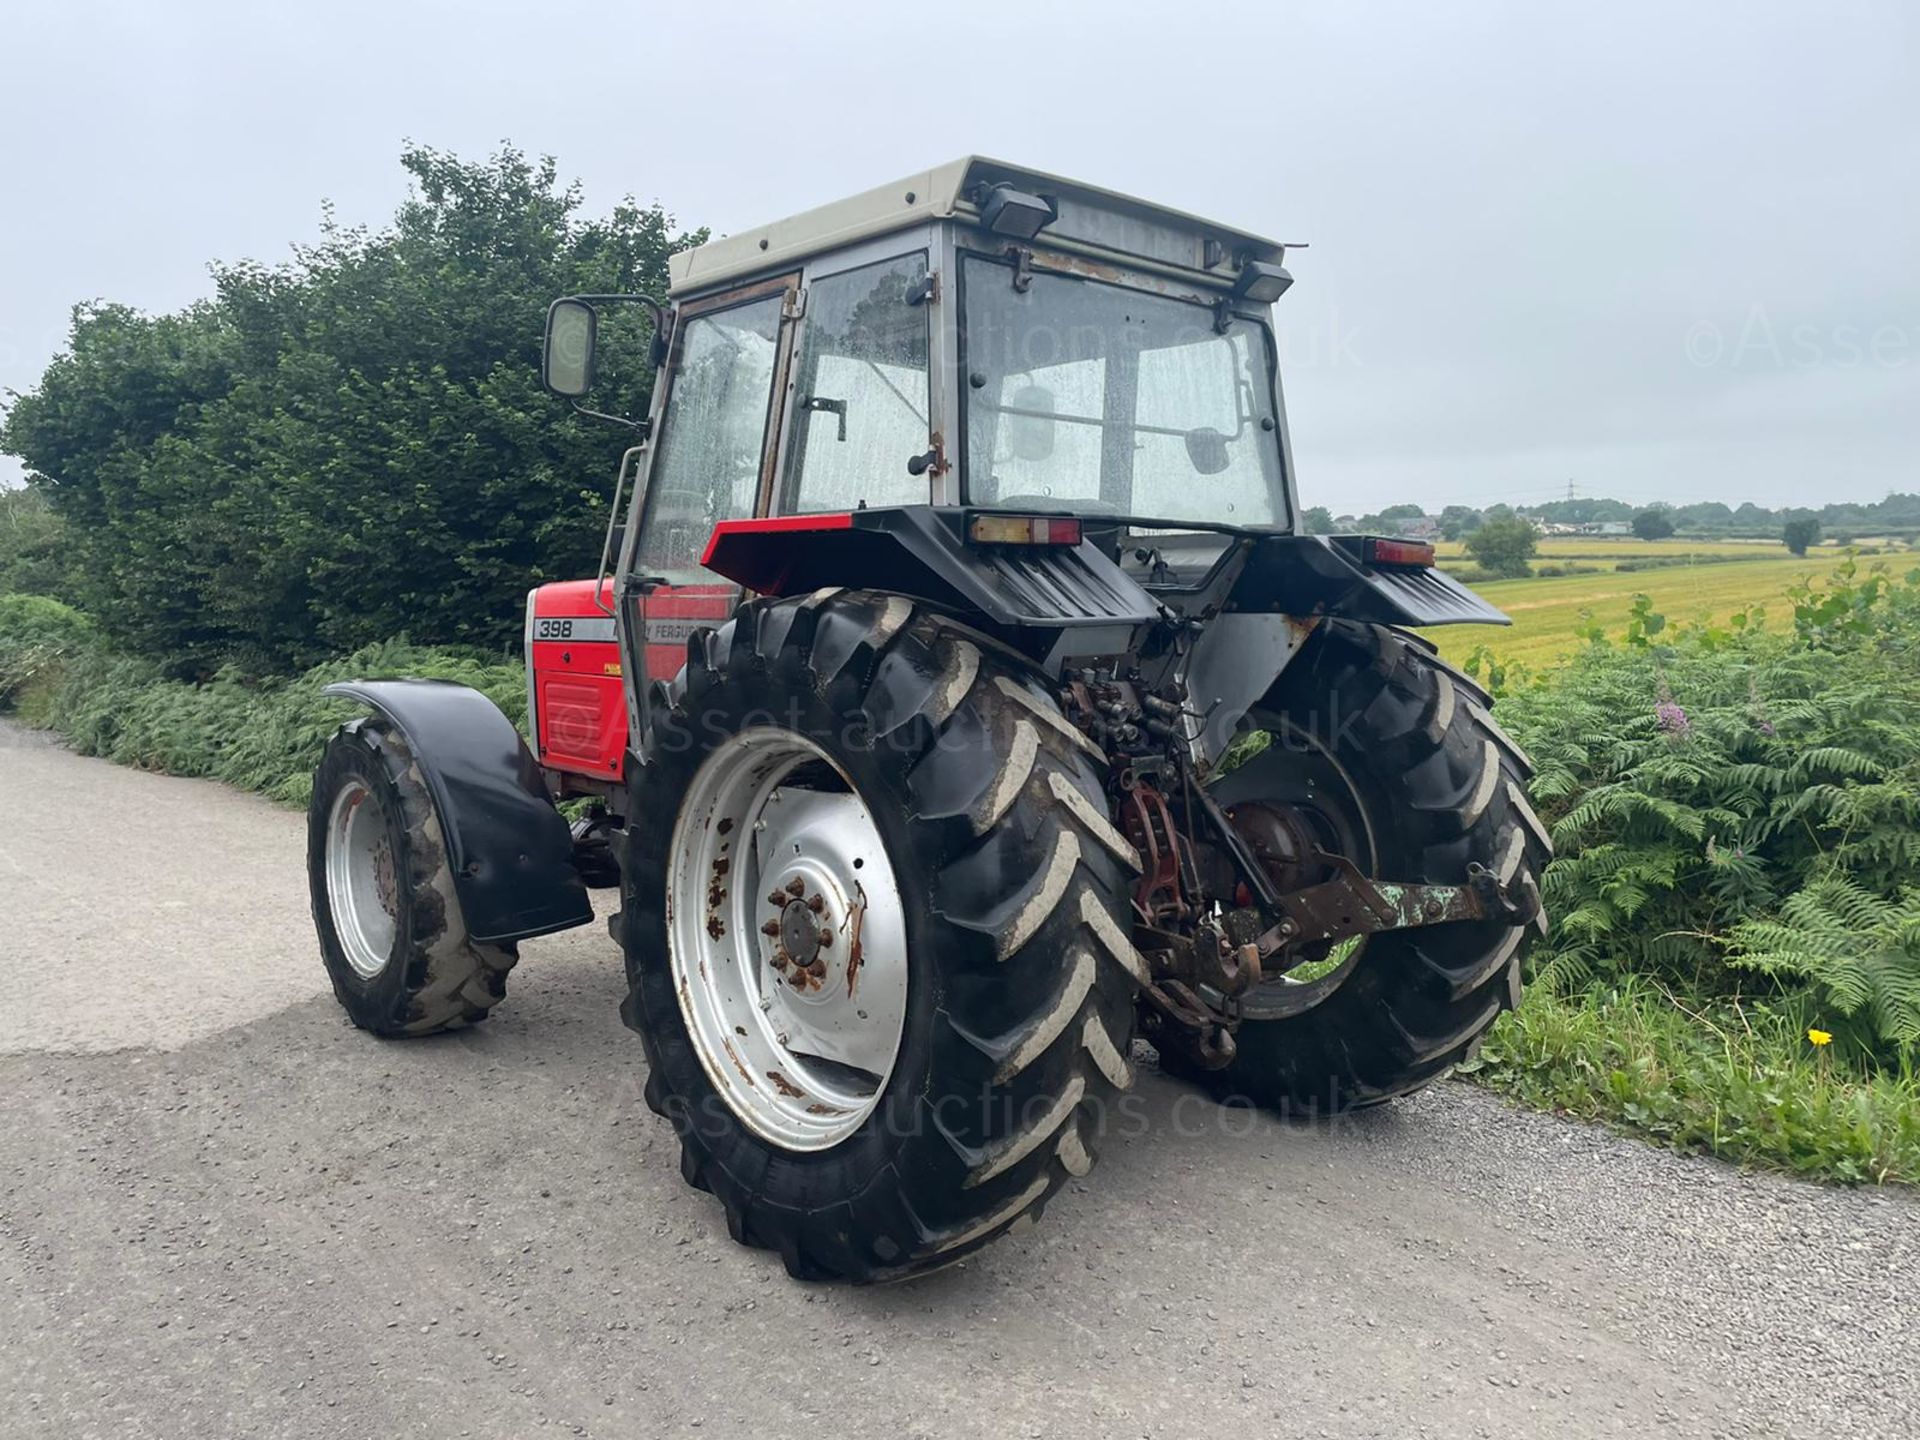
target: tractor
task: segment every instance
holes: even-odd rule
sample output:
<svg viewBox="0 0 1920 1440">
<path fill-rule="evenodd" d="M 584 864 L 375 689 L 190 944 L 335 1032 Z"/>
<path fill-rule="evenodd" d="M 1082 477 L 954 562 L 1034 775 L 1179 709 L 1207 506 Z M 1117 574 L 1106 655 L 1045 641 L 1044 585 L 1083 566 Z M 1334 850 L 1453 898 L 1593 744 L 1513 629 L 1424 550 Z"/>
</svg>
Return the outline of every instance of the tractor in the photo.
<svg viewBox="0 0 1920 1440">
<path fill-rule="evenodd" d="M 617 304 L 645 307 L 657 369 L 650 412 L 630 427 L 597 576 L 536 587 L 527 598 L 528 736 L 478 692 L 445 682 L 373 679 L 330 687 L 366 709 L 331 738 L 316 773 L 308 836 L 313 915 L 335 993 L 354 1023 L 381 1036 L 423 1035 L 481 1021 L 502 998 L 522 941 L 591 921 L 590 888 L 618 887 L 608 927 L 625 958 L 624 1018 L 645 1047 L 647 1103 L 677 1131 L 684 1179 L 716 1197 L 736 1241 L 776 1251 L 794 1277 L 874 1283 L 948 1266 L 1035 1219 L 1066 1182 L 1088 1172 L 1144 1039 L 1170 1075 L 1300 1117 L 1335 1114 L 1414 1092 L 1469 1058 L 1499 1013 L 1516 1005 L 1550 840 L 1524 794 L 1529 761 L 1491 716 L 1490 696 L 1414 631 L 1507 619 L 1435 566 L 1430 545 L 1395 537 L 1302 533 L 1272 310 L 1292 284 L 1284 245 L 1127 196 L 983 158 L 970 158 L 672 256 L 668 296 L 575 295 L 551 304 L 542 350 L 545 387 L 589 415 L 600 316 Z"/>
</svg>

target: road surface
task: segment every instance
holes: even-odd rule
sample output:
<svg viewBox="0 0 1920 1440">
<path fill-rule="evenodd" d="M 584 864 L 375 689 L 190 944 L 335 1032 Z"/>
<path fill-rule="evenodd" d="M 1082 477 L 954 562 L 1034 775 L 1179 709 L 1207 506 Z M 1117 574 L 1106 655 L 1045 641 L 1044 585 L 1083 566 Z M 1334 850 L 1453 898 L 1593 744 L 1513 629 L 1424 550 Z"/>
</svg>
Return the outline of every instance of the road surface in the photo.
<svg viewBox="0 0 1920 1440">
<path fill-rule="evenodd" d="M 790 1282 L 774 1257 L 732 1245 L 715 1202 L 680 1183 L 671 1134 L 641 1104 L 642 1055 L 617 1018 L 618 960 L 599 926 L 529 944 L 495 1018 L 468 1034 L 389 1044 L 350 1029 L 325 991 L 305 912 L 302 817 L 218 786 L 118 769 L 0 724 L 0 1436 L 17 1437 L 530 1435 L 932 1437 L 1906 1435 L 1920 1434 L 1920 1255 L 1910 1194 L 1828 1189 L 1656 1151 L 1593 1129 L 1516 1111 L 1462 1083 L 1335 1126 L 1305 1127 L 1212 1106 L 1147 1067 L 1093 1174 L 1056 1200 L 1041 1225 L 952 1270 L 907 1286 L 859 1292 Z"/>
</svg>

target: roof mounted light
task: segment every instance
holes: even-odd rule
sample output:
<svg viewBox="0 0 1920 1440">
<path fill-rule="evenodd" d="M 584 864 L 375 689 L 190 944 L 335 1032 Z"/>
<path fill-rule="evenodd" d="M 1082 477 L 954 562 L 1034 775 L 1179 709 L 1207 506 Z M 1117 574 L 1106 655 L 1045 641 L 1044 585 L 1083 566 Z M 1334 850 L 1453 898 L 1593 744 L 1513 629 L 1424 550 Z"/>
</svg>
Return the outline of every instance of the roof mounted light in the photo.
<svg viewBox="0 0 1920 1440">
<path fill-rule="evenodd" d="M 1243 266 L 1235 280 L 1232 293 L 1236 299 L 1265 304 L 1277 301 L 1293 283 L 1291 275 L 1282 265 L 1250 260 Z"/>
<path fill-rule="evenodd" d="M 1042 197 L 1015 189 L 1010 183 L 1002 182 L 991 187 L 980 201 L 980 219 L 983 226 L 993 233 L 1020 240 L 1030 240 L 1044 227 L 1056 218 L 1053 206 Z"/>
</svg>

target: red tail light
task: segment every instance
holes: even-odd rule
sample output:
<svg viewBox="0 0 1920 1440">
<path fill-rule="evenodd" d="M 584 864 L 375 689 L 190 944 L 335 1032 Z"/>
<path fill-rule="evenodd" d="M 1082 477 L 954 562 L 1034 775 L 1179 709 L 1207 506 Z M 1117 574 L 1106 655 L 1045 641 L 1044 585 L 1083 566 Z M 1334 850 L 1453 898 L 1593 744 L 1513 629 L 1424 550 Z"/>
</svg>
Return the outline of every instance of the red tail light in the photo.
<svg viewBox="0 0 1920 1440">
<path fill-rule="evenodd" d="M 1396 566 L 1431 567 L 1435 562 L 1435 549 L 1430 543 L 1380 538 L 1370 538 L 1364 543 L 1363 552 L 1366 563 L 1373 565 Z"/>
<path fill-rule="evenodd" d="M 976 515 L 970 520 L 969 537 L 975 543 L 996 544 L 1077 546 L 1082 540 L 1082 525 L 1080 519 L 1021 515 Z"/>
</svg>

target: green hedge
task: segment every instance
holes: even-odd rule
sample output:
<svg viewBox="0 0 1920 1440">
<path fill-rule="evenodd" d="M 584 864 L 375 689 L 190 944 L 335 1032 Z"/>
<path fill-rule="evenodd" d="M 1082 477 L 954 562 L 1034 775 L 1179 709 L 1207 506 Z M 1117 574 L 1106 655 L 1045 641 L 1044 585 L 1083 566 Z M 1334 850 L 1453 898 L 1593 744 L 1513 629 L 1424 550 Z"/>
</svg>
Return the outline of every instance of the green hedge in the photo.
<svg viewBox="0 0 1920 1440">
<path fill-rule="evenodd" d="M 59 602 L 35 596 L 0 595 L 0 708 L 14 708 L 25 722 L 58 731 L 78 752 L 145 769 L 214 779 L 300 806 L 310 797 L 311 775 L 326 737 L 358 707 L 320 693 L 326 684 L 345 679 L 411 676 L 456 680 L 486 693 L 516 724 L 525 725 L 525 672 L 518 660 L 396 641 L 372 645 L 286 680 L 253 680 L 228 667 L 203 684 L 168 679 L 156 664 L 116 653 L 99 640 L 87 618 Z"/>
</svg>

